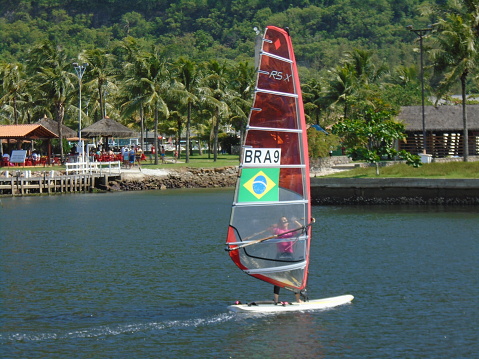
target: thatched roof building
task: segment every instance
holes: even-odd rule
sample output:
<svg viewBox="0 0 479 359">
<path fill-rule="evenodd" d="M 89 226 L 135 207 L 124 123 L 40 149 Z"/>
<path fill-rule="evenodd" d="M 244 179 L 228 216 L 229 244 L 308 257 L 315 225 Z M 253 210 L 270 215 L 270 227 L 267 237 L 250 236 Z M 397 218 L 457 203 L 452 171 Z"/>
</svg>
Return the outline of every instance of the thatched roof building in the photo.
<svg viewBox="0 0 479 359">
<path fill-rule="evenodd" d="M 442 105 L 437 107 L 433 106 L 425 106 L 425 126 L 427 131 L 452 131 L 459 132 L 463 130 L 462 106 L 458 105 L 452 106 Z M 401 112 L 397 118 L 405 124 L 407 131 L 422 131 L 422 106 L 406 106 L 401 108 Z M 466 105 L 467 110 L 468 128 L 471 130 L 479 130 L 479 105 Z"/>
<path fill-rule="evenodd" d="M 425 106 L 426 152 L 434 157 L 464 156 L 463 128 L 464 130 L 462 105 L 442 105 L 437 107 L 433 106 Z M 405 124 L 407 137 L 407 141 L 399 144 L 400 149 L 404 149 L 415 154 L 423 152 L 423 137 L 422 106 L 408 106 L 402 107 L 397 119 Z M 469 155 L 475 155 L 479 154 L 479 105 L 466 105 L 467 115 Z"/>
<path fill-rule="evenodd" d="M 135 131 L 110 118 L 106 117 L 99 121 L 94 123 L 86 128 L 82 129 L 82 137 L 108 137 L 127 138 L 138 137 L 138 133 Z"/>
<path fill-rule="evenodd" d="M 58 122 L 52 119 L 50 119 L 45 116 L 45 117 L 41 119 L 36 123 L 41 125 L 49 130 L 59 136 L 58 126 Z M 62 127 L 63 137 L 71 140 L 76 139 L 77 141 L 78 137 L 78 134 L 73 130 L 65 125 L 62 124 Z"/>
</svg>

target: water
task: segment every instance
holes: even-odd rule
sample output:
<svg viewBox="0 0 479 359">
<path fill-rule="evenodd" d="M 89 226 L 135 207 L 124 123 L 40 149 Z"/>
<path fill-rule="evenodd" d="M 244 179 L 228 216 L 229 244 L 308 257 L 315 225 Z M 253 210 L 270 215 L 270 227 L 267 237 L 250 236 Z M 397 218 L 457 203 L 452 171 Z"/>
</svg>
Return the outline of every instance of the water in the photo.
<svg viewBox="0 0 479 359">
<path fill-rule="evenodd" d="M 268 315 L 231 314 L 225 307 L 236 301 L 272 299 L 272 287 L 240 272 L 222 250 L 233 192 L 229 190 L 172 190 L 167 191 L 69 195 L 44 197 L 1 198 L 0 206 L 0 358 L 153 358 L 165 356 L 183 358 L 476 358 L 479 352 L 479 226 L 479 209 L 475 207 L 314 207 L 314 215 L 317 219 L 310 271 L 310 295 L 316 298 L 350 293 L 356 297 L 352 304 L 325 311 Z M 293 300 L 292 294 L 282 293 L 282 299 Z"/>
</svg>

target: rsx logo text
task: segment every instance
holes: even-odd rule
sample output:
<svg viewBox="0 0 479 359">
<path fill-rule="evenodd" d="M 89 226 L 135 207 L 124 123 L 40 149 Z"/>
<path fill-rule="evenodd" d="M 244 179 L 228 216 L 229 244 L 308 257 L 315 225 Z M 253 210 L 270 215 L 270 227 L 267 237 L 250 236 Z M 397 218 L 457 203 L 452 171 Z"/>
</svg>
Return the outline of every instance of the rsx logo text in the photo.
<svg viewBox="0 0 479 359">
<path fill-rule="evenodd" d="M 276 71 L 274 70 L 270 72 L 269 77 L 279 81 L 283 80 L 287 82 L 289 82 L 292 75 L 288 74 L 283 74 L 283 72 L 281 71 Z"/>
</svg>

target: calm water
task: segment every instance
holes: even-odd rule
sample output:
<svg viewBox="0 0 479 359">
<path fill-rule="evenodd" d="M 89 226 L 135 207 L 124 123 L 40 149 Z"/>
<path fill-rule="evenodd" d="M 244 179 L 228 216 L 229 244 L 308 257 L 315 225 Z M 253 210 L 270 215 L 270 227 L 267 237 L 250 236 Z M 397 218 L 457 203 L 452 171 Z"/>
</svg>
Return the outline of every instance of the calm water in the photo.
<svg viewBox="0 0 479 359">
<path fill-rule="evenodd" d="M 479 358 L 479 208 L 393 207 L 314 207 L 316 221 L 310 272 L 310 296 L 315 298 L 350 293 L 356 297 L 352 304 L 325 311 L 251 316 L 227 312 L 226 306 L 237 300 L 247 301 L 272 298 L 272 287 L 239 272 L 223 249 L 233 191 L 229 190 L 183 190 L 170 191 L 13 198 L 1 198 L 0 206 L 0 358 L 155 358 L 159 357 L 188 358 Z M 283 292 L 283 298 L 290 301 L 293 296 Z"/>
</svg>

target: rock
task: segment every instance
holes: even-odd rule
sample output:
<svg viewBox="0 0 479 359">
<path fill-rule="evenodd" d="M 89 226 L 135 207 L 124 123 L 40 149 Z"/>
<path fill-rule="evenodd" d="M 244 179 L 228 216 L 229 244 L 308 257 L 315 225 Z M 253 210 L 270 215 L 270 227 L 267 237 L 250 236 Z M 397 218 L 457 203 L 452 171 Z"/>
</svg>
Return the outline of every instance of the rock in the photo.
<svg viewBox="0 0 479 359">
<path fill-rule="evenodd" d="M 158 176 L 154 176 L 148 175 L 143 169 L 141 175 L 137 173 L 132 174 L 128 173 L 126 176 L 122 176 L 122 180 L 117 183 L 112 181 L 108 185 L 109 190 L 119 190 L 123 191 L 144 190 L 159 189 L 163 190 L 173 188 L 210 188 L 235 187 L 238 171 L 236 167 L 225 167 L 223 168 L 188 168 L 175 171 L 170 170 L 167 174 L 163 173 Z"/>
</svg>

